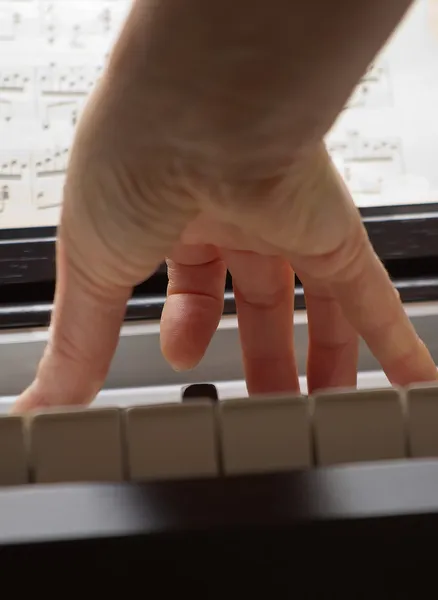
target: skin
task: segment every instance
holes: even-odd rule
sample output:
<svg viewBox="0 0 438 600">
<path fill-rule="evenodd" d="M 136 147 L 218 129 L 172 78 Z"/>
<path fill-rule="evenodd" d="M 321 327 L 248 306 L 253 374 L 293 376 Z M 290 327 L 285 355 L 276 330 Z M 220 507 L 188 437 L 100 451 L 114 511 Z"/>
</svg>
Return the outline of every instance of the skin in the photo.
<svg viewBox="0 0 438 600">
<path fill-rule="evenodd" d="M 364 338 L 392 383 L 401 385 L 437 379 L 437 368 L 411 325 L 384 268 L 373 251 L 351 197 L 332 164 L 322 141 L 366 68 L 397 25 L 411 3 L 406 0 L 272 0 L 268 2 L 249 0 L 160 0 L 153 3 L 137 0 L 113 53 L 110 63 L 82 118 L 71 155 L 58 240 L 58 277 L 51 337 L 33 383 L 16 402 L 15 413 L 50 405 L 90 403 L 102 385 L 114 354 L 126 306 L 134 285 L 151 275 L 159 263 L 167 257 L 169 276 L 168 296 L 161 321 L 161 344 L 164 357 L 177 369 L 191 369 L 201 360 L 221 317 L 226 267 L 233 275 L 246 382 L 250 393 L 297 391 L 298 382 L 293 343 L 293 272 L 297 272 L 305 288 L 309 325 L 308 385 L 311 390 L 336 386 L 355 386 L 359 335 Z"/>
</svg>

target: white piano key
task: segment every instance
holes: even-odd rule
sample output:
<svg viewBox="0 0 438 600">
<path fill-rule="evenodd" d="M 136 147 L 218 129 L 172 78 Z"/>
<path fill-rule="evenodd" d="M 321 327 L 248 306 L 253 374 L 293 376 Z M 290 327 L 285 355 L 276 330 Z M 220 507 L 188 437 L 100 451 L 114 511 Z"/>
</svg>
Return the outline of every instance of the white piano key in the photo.
<svg viewBox="0 0 438 600">
<path fill-rule="evenodd" d="M 24 484 L 28 482 L 28 472 L 26 442 L 24 424 L 23 420 L 19 417 L 15 416 L 0 416 L 0 486 L 11 486 Z"/>
<path fill-rule="evenodd" d="M 410 454 L 413 458 L 434 457 L 438 457 L 438 385 L 423 385 L 412 387 L 407 390 L 408 433 Z"/>
<path fill-rule="evenodd" d="M 140 406 L 126 410 L 126 433 L 129 477 L 134 480 L 149 480 L 191 478 L 214 476 L 219 473 L 217 439 L 214 405 L 206 400 L 197 400 L 192 402 Z"/>
<path fill-rule="evenodd" d="M 317 463 L 323 466 L 341 463 L 348 463 L 398 459 L 402 459 L 406 454 L 406 438 L 402 399 L 398 391 L 394 389 L 383 389 L 381 390 L 353 391 L 336 391 L 317 394 L 313 399 L 313 424 Z"/>
<path fill-rule="evenodd" d="M 253 397 L 223 401 L 220 406 L 220 424 L 222 444 L 223 467 L 226 474 L 267 472 L 309 467 L 312 459 L 311 448 L 310 419 L 307 400 L 302 397 Z"/>
<path fill-rule="evenodd" d="M 117 482 L 123 479 L 122 429 L 120 412 L 118 408 L 98 409 L 78 409 L 52 411 L 35 415 L 30 423 L 31 441 L 31 462 L 34 472 L 35 482 L 42 483 L 94 481 L 103 482 Z"/>
</svg>

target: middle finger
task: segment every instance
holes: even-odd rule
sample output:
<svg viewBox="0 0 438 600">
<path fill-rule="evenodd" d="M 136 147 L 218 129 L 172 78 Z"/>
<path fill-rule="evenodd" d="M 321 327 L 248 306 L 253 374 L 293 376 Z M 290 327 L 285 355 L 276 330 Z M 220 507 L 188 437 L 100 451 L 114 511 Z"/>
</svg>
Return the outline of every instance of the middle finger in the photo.
<svg viewBox="0 0 438 600">
<path fill-rule="evenodd" d="M 308 278 L 302 279 L 299 273 L 298 274 L 304 287 L 308 325 L 309 345 L 308 349 L 307 372 L 308 392 L 312 393 L 317 390 L 340 387 L 357 387 L 357 372 L 359 337 L 345 317 L 341 308 L 329 286 Z"/>
<path fill-rule="evenodd" d="M 254 394 L 299 392 L 299 383 L 294 351 L 293 334 L 294 274 L 288 262 L 279 257 L 259 255 L 255 253 L 230 250 L 220 250 L 223 258 L 233 278 L 233 283 L 246 381 L 249 394 Z"/>
</svg>

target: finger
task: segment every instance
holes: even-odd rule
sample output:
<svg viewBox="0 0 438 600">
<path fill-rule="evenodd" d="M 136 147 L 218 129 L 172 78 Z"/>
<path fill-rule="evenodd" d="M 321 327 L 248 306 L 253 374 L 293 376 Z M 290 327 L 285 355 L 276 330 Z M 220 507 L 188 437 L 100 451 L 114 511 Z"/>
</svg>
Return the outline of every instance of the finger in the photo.
<svg viewBox="0 0 438 600">
<path fill-rule="evenodd" d="M 58 277 L 54 310 L 50 332 L 50 338 L 33 384 L 21 395 L 12 411 L 20 413 L 49 406 L 88 404 L 93 400 L 103 383 L 116 348 L 120 328 L 124 318 L 126 305 L 131 293 L 131 287 L 118 287 L 103 289 L 98 294 L 91 286 L 87 287 L 83 278 L 68 260 L 61 242 L 58 247 L 57 260 Z"/>
<path fill-rule="evenodd" d="M 309 342 L 307 366 L 307 378 L 309 395 L 317 390 L 339 387 L 357 387 L 357 369 L 359 340 L 357 334 L 343 313 L 329 286 L 320 284 L 316 281 L 301 277 L 301 282 L 304 287 L 308 322 Z"/>
<path fill-rule="evenodd" d="M 21 396 L 14 407 L 13 412 L 20 413 L 51 406 L 68 405 L 86 405 L 92 401 L 104 383 L 116 348 L 128 301 L 134 284 L 151 275 L 178 238 L 185 224 L 182 220 L 171 225 L 168 220 L 168 231 L 162 233 L 160 242 L 140 221 L 137 228 L 128 228 L 128 222 L 114 219 L 105 222 L 102 214 L 99 223 L 101 230 L 98 235 L 93 228 L 93 221 L 77 212 L 78 221 L 73 225 L 75 220 L 65 207 L 75 210 L 68 203 L 64 205 L 57 251 L 57 284 L 49 340 L 33 383 Z"/>
<path fill-rule="evenodd" d="M 437 369 L 428 351 L 420 339 L 405 312 L 399 296 L 382 264 L 374 252 L 362 226 L 355 236 L 351 237 L 344 248 L 339 251 L 344 255 L 350 257 L 347 263 L 338 260 L 338 264 L 344 264 L 344 268 L 332 275 L 332 290 L 344 313 L 351 324 L 363 338 L 378 361 L 392 384 L 404 386 L 409 384 L 434 380 L 438 378 Z M 337 258 L 332 256 L 330 261 Z"/>
<path fill-rule="evenodd" d="M 293 340 L 294 274 L 288 262 L 279 257 L 265 256 L 248 252 L 222 251 L 224 259 L 233 278 L 233 282 L 245 374 L 248 392 L 254 394 L 293 392 L 299 392 L 299 383 L 295 358 Z"/>
<path fill-rule="evenodd" d="M 161 317 L 161 346 L 164 357 L 176 370 L 187 370 L 195 367 L 203 357 L 217 328 L 223 312 L 226 268 L 215 247 L 202 245 L 196 246 L 180 245 L 167 262 L 169 283 L 166 302 Z"/>
</svg>

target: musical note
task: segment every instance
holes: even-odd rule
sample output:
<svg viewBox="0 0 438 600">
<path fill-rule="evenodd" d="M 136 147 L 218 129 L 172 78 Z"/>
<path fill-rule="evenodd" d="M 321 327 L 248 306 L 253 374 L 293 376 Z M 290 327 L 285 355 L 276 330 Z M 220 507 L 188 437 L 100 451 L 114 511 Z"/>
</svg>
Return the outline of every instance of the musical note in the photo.
<svg viewBox="0 0 438 600">
<path fill-rule="evenodd" d="M 9 200 L 10 194 L 10 189 L 8 185 L 2 185 L 0 189 L 0 198 L 2 201 L 6 201 Z"/>
<path fill-rule="evenodd" d="M 349 131 L 342 137 L 333 137 L 327 141 L 327 148 L 338 170 L 344 178 L 352 194 L 380 194 L 384 183 L 389 177 L 400 176 L 404 171 L 402 147 L 400 139 L 391 137 L 373 138 L 361 135 L 357 130 Z"/>
<path fill-rule="evenodd" d="M 49 189 L 43 189 L 39 188 L 36 194 L 35 199 L 35 204 L 38 209 L 47 209 L 57 207 L 61 205 L 62 201 L 62 191 L 63 185 L 59 182 L 51 182 L 50 186 L 44 186 Z"/>
<path fill-rule="evenodd" d="M 345 161 L 370 162 L 392 161 L 401 160 L 401 142 L 399 138 L 390 137 L 386 138 L 369 138 L 365 136 L 361 136 L 358 131 L 347 131 L 345 135 L 341 138 L 332 138 L 327 141 L 327 147 L 330 154 L 341 156 Z"/>
<path fill-rule="evenodd" d="M 394 161 L 401 158 L 401 147 L 400 140 L 388 138 L 389 139 L 374 139 L 358 138 L 356 141 L 356 155 L 354 160 L 362 162 L 379 161 Z"/>
<path fill-rule="evenodd" d="M 29 35 L 36 35 L 38 31 L 38 7 L 35 2 L 25 1 L 10 1 L 0 0 L 0 43 L 12 43 L 22 38 L 26 38 Z"/>
<path fill-rule="evenodd" d="M 0 10 L 0 42 L 4 42 L 11 41 L 15 40 L 19 33 L 19 29 L 21 24 L 21 17 L 20 13 L 16 12 Z"/>
<path fill-rule="evenodd" d="M 106 8 L 98 13 L 93 18 L 86 22 L 82 21 L 79 23 L 75 23 L 72 27 L 72 37 L 71 42 L 73 46 L 80 47 L 84 45 L 86 36 L 101 35 L 105 36 L 111 33 L 113 24 L 113 18 L 111 10 L 112 9 Z"/>
<path fill-rule="evenodd" d="M 42 68 L 38 70 L 38 81 L 42 96 L 61 96 L 76 97 L 74 96 L 84 97 L 88 96 L 103 72 L 103 65 L 98 65 L 94 67 L 77 66 L 65 67 L 52 64 L 47 68 Z"/>
<path fill-rule="evenodd" d="M 345 136 L 341 138 L 328 138 L 326 141 L 327 148 L 330 155 L 335 158 L 343 161 L 347 160 L 351 160 L 355 155 L 355 146 L 352 142 L 355 140 L 351 136 Z"/>
<path fill-rule="evenodd" d="M 389 69 L 385 63 L 377 64 L 372 63 L 369 67 L 359 83 L 356 87 L 348 101 L 345 108 L 350 109 L 384 108 L 391 105 L 392 99 L 389 81 Z"/>
<path fill-rule="evenodd" d="M 1 68 L 0 71 L 0 93 L 23 93 L 27 92 L 31 83 L 31 74 L 29 69 L 22 69 L 16 70 Z"/>
<path fill-rule="evenodd" d="M 61 175 L 65 175 L 67 168 L 69 153 L 69 148 L 65 148 L 56 147 L 53 149 L 40 152 L 36 152 L 34 156 L 35 173 L 37 178 L 51 177 Z"/>
<path fill-rule="evenodd" d="M 6 204 L 9 200 L 10 198 L 10 186 L 8 185 L 1 185 L 0 188 L 0 212 L 4 212 Z"/>
<path fill-rule="evenodd" d="M 63 126 L 75 127 L 77 123 L 79 113 L 81 109 L 80 105 L 74 101 L 61 101 L 48 104 L 44 107 L 44 114 L 42 120 L 42 127 L 47 130 L 57 123 Z"/>
<path fill-rule="evenodd" d="M 358 86 L 353 93 L 346 106 L 347 109 L 370 108 L 383 108 L 391 104 L 391 96 L 388 89 L 379 85 L 372 85 L 367 83 L 363 83 Z"/>
<path fill-rule="evenodd" d="M 0 97 L 0 121 L 5 120 L 3 121 L 9 122 L 12 118 L 12 112 L 13 108 L 12 103 L 11 101 L 2 99 Z"/>
<path fill-rule="evenodd" d="M 66 42 L 71 48 L 82 49 L 87 47 L 91 39 L 98 38 L 105 39 L 109 42 L 113 41 L 124 20 L 129 4 L 126 0 L 119 2 L 100 0 L 92 4 L 78 0 L 70 4 L 69 10 L 65 12 L 65 5 L 61 2 L 44 2 L 42 19 L 44 34 L 51 45 Z"/>
<path fill-rule="evenodd" d="M 10 190 L 9 185 L 3 185 L 1 186 L 0 187 L 0 212 L 3 212 L 5 208 L 7 200 L 8 201 L 9 201 L 10 195 Z"/>
<path fill-rule="evenodd" d="M 18 181 L 22 180 L 28 167 L 28 161 L 18 153 L 7 157 L 0 156 L 0 183 L 7 181 Z"/>
<path fill-rule="evenodd" d="M 0 212 L 2 215 L 0 223 L 3 224 L 8 215 L 14 213 L 20 215 L 29 204 L 31 199 L 31 191 L 29 161 L 29 153 L 17 151 L 15 152 L 0 152 Z"/>
<path fill-rule="evenodd" d="M 56 148 L 35 153 L 34 160 L 35 175 L 34 202 L 38 209 L 43 209 L 52 208 L 60 205 L 62 201 L 62 196 L 69 155 L 69 148 L 65 147 L 54 147 Z"/>
<path fill-rule="evenodd" d="M 33 69 L 25 68 L 8 68 L 0 66 L 0 136 L 8 136 L 21 137 L 21 132 L 29 129 L 35 119 L 35 97 L 34 76 Z"/>
</svg>

